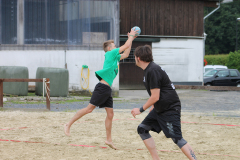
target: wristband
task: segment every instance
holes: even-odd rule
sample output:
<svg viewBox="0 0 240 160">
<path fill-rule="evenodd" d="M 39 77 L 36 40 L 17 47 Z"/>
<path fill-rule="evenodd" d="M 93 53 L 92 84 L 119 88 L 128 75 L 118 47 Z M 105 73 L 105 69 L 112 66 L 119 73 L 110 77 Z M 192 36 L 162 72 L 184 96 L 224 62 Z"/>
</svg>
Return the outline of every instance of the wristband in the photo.
<svg viewBox="0 0 240 160">
<path fill-rule="evenodd" d="M 128 35 L 133 37 L 135 36 L 133 35 Z"/>
<path fill-rule="evenodd" d="M 142 106 L 140 109 L 140 111 L 141 113 L 145 111 Z"/>
</svg>

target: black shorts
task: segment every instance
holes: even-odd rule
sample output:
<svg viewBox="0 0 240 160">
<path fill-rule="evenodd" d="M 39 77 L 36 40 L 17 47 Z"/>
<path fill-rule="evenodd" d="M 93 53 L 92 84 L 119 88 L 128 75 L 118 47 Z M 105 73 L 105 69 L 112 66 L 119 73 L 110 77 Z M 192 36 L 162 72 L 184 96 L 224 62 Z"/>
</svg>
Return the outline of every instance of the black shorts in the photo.
<svg viewBox="0 0 240 160">
<path fill-rule="evenodd" d="M 151 126 L 152 129 L 151 130 L 155 132 L 159 133 L 162 131 L 163 131 L 166 137 L 169 138 L 182 138 L 180 115 L 180 112 L 176 111 L 167 111 L 163 113 L 158 114 L 155 110 L 154 108 L 146 117 L 141 123 L 150 126 Z"/>
<path fill-rule="evenodd" d="M 105 107 L 109 108 L 113 108 L 113 101 L 112 94 L 111 96 L 112 91 L 110 87 L 110 86 L 107 85 L 100 82 L 96 85 L 91 98 L 90 100 L 90 104 L 94 105 L 95 106 L 99 106 L 99 108 L 103 108 Z"/>
</svg>

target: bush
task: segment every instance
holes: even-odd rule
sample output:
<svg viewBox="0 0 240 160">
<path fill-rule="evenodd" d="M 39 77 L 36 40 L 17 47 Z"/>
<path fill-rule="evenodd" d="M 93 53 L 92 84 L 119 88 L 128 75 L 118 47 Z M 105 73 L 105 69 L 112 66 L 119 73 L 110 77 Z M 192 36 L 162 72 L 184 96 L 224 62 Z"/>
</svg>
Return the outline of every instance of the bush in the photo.
<svg viewBox="0 0 240 160">
<path fill-rule="evenodd" d="M 230 69 L 238 69 L 240 72 L 240 50 L 234 52 L 230 52 L 228 58 L 227 63 L 227 67 Z"/>
<path fill-rule="evenodd" d="M 219 55 L 208 55 L 204 56 L 204 59 L 206 59 L 208 65 L 227 65 L 228 60 L 228 56 L 230 55 L 226 54 L 221 54 Z"/>
</svg>

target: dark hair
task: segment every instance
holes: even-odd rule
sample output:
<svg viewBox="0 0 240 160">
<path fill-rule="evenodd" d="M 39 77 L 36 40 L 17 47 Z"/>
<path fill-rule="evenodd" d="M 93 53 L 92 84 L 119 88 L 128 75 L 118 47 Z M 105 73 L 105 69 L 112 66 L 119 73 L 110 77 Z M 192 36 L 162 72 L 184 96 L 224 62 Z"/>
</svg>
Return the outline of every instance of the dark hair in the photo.
<svg viewBox="0 0 240 160">
<path fill-rule="evenodd" d="M 150 45 L 143 45 L 145 46 L 140 46 L 135 49 L 134 54 L 135 56 L 141 58 L 139 59 L 145 62 L 151 62 L 153 61 L 152 50 Z"/>
<path fill-rule="evenodd" d="M 103 49 L 106 53 L 108 51 L 107 48 L 108 47 L 113 43 L 114 43 L 114 40 L 109 40 L 103 43 Z"/>
</svg>

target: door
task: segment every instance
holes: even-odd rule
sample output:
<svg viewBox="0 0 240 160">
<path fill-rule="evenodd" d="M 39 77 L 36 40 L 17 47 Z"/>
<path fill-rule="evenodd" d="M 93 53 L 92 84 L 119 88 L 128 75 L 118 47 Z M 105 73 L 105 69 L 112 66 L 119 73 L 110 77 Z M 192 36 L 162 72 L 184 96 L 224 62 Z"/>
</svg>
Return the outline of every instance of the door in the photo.
<svg viewBox="0 0 240 160">
<path fill-rule="evenodd" d="M 137 90 L 141 89 L 145 89 L 145 87 L 143 83 L 143 76 L 144 72 L 142 69 L 135 65 L 135 59 L 134 52 L 136 47 L 141 46 L 146 45 L 146 44 L 151 46 L 152 43 L 150 42 L 133 42 L 131 51 L 129 57 L 119 62 L 119 78 L 120 76 L 119 83 L 119 89 L 133 89 Z M 120 46 L 121 46 L 126 42 L 120 42 Z"/>
<path fill-rule="evenodd" d="M 230 86 L 231 84 L 230 78 L 229 75 L 229 71 L 227 70 L 221 70 L 215 75 L 215 79 L 213 83 L 214 86 Z"/>
<path fill-rule="evenodd" d="M 230 75 L 231 81 L 230 79 L 231 83 L 231 86 L 237 86 L 237 83 L 240 79 L 240 78 L 237 71 L 233 70 L 230 70 Z"/>
</svg>

